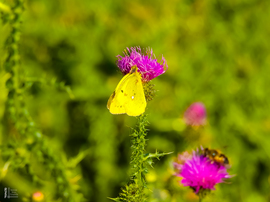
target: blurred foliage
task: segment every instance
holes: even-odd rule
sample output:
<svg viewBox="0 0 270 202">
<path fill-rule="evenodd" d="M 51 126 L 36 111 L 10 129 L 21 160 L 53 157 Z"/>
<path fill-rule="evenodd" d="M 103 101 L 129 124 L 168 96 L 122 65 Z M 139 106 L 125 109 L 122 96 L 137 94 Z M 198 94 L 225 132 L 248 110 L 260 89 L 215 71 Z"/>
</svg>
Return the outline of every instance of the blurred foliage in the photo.
<svg viewBox="0 0 270 202">
<path fill-rule="evenodd" d="M 199 201 L 190 188 L 178 186 L 178 179 L 174 178 L 171 162 L 178 152 L 194 149 L 200 145 L 219 149 L 228 156 L 232 166 L 229 173 L 237 175 L 230 180 L 231 184 L 220 184 L 205 201 L 252 201 L 265 202 L 270 200 L 270 101 L 269 97 L 270 53 L 268 42 L 270 31 L 268 24 L 270 1 L 264 0 L 184 0 L 119 1 L 107 0 L 102 1 L 50 0 L 24 0 L 24 11 L 22 15 L 21 34 L 19 50 L 21 60 L 18 74 L 23 81 L 25 89 L 23 99 L 25 106 L 41 135 L 35 136 L 26 132 L 23 136 L 9 121 L 5 112 L 8 89 L 4 85 L 10 76 L 3 68 L 8 53 L 4 43 L 11 32 L 7 17 L 10 10 L 4 6 L 14 4 L 13 0 L 0 0 L 1 15 L 0 34 L 0 136 L 1 146 L 0 165 L 1 175 L 0 190 L 6 187 L 17 189 L 19 198 L 13 201 L 32 200 L 31 195 L 37 191 L 43 192 L 46 201 L 53 201 L 56 188 L 63 179 L 67 180 L 67 188 L 75 201 L 110 201 L 107 197 L 116 197 L 128 180 L 130 153 L 130 128 L 134 127 L 136 119 L 125 115 L 111 115 L 106 108 L 107 100 L 122 77 L 115 64 L 116 55 L 121 54 L 124 49 L 131 46 L 152 47 L 157 57 L 162 54 L 166 58 L 169 68 L 165 74 L 153 80 L 157 91 L 156 96 L 147 106 L 149 125 L 147 152 L 163 151 L 175 153 L 160 159 L 146 177 L 153 195 L 151 201 L 156 202 L 164 202 Z M 185 110 L 194 101 L 202 101 L 207 108 L 208 124 L 203 128 L 187 128 L 181 119 Z M 52 162 L 51 168 L 57 167 L 63 178 L 57 179 L 58 174 L 49 172 L 50 167 L 43 162 Z M 36 136 L 41 138 L 36 146 L 28 147 Z M 44 160 L 45 153 L 51 157 Z M 58 201 L 65 201 L 60 197 Z"/>
</svg>

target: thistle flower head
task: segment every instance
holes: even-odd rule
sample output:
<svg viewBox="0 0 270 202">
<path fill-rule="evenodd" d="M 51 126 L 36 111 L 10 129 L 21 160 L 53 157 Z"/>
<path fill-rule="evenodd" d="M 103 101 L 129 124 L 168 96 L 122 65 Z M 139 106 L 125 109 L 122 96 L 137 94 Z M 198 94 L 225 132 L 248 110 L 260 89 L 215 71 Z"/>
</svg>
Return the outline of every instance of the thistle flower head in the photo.
<svg viewBox="0 0 270 202">
<path fill-rule="evenodd" d="M 204 104 L 200 102 L 196 102 L 196 103 L 191 104 L 185 112 L 184 117 L 184 119 L 187 125 L 196 126 L 198 126 L 205 125 L 206 121 L 206 110 Z"/>
<path fill-rule="evenodd" d="M 187 158 L 183 157 L 183 158 L 187 159 L 180 164 L 177 162 L 174 163 L 174 167 L 177 168 L 177 173 L 174 175 L 181 177 L 182 177 L 181 183 L 185 186 L 188 186 L 192 188 L 195 192 L 198 195 L 199 191 L 208 189 L 211 190 L 215 190 L 215 186 L 216 184 L 224 182 L 224 179 L 232 177 L 228 174 L 227 169 L 222 165 L 216 162 L 212 162 L 210 159 L 203 155 L 198 152 L 193 151 L 192 156 L 192 157 Z M 178 158 L 182 158 L 180 157 L 178 156 Z"/>
<path fill-rule="evenodd" d="M 162 74 L 166 71 L 168 67 L 165 59 L 162 55 L 160 63 L 157 60 L 154 54 L 153 53 L 152 49 L 148 48 L 144 51 L 142 51 L 140 47 L 132 47 L 129 49 L 128 47 L 124 52 L 124 56 L 119 55 L 115 56 L 119 59 L 116 62 L 119 68 L 124 75 L 130 72 L 131 67 L 135 65 L 138 67 L 138 71 L 141 73 L 142 79 L 143 82 L 147 82 L 158 76 Z"/>
<path fill-rule="evenodd" d="M 183 153 L 178 155 L 175 162 L 173 162 L 173 166 L 176 170 L 180 171 L 182 167 L 183 164 L 188 160 L 192 159 L 192 154 L 190 154 L 190 153 L 186 151 L 184 152 Z"/>
</svg>

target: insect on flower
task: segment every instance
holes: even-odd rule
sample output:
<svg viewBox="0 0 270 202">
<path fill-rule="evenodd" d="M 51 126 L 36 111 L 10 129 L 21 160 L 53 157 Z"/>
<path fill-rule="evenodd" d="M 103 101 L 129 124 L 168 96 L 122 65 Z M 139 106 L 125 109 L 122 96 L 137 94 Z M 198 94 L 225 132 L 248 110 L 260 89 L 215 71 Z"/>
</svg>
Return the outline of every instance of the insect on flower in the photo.
<svg viewBox="0 0 270 202">
<path fill-rule="evenodd" d="M 219 151 L 217 150 L 206 148 L 202 150 L 203 155 L 209 159 L 213 162 L 215 162 L 223 166 L 228 167 L 229 165 L 229 161 L 227 157 Z"/>
<path fill-rule="evenodd" d="M 128 74 L 123 77 L 117 86 L 116 89 L 110 97 L 107 104 L 107 107 L 112 114 L 121 114 L 126 113 L 131 116 L 137 116 L 143 113 L 144 113 L 146 106 L 146 101 L 142 84 L 141 77 L 140 73 L 138 71 L 137 66 L 133 66 Z"/>
<path fill-rule="evenodd" d="M 160 64 L 155 57 L 153 53 L 152 49 L 148 48 L 144 53 L 139 47 L 132 47 L 124 52 L 124 56 L 117 55 L 117 65 L 123 74 L 125 75 L 120 81 L 112 95 L 110 97 L 107 103 L 107 107 L 112 114 L 126 114 L 130 116 L 138 116 L 145 112 L 147 101 L 151 100 L 153 93 L 150 91 L 153 91 L 151 85 L 146 85 L 149 81 L 158 76 L 164 73 L 167 69 L 167 65 L 165 60 L 162 55 L 162 58 Z"/>
<path fill-rule="evenodd" d="M 174 163 L 174 167 L 176 168 L 177 172 L 175 175 L 182 178 L 180 183 L 184 186 L 188 186 L 193 189 L 196 194 L 197 194 L 203 190 L 215 190 L 215 185 L 219 183 L 225 182 L 225 179 L 232 177 L 227 173 L 227 168 L 224 166 L 224 162 L 222 163 L 215 161 L 211 158 L 209 158 L 209 154 L 204 154 L 197 149 L 197 151 L 193 151 L 192 156 L 188 158 L 180 164 L 177 162 Z M 204 152 L 208 150 L 201 148 Z"/>
</svg>

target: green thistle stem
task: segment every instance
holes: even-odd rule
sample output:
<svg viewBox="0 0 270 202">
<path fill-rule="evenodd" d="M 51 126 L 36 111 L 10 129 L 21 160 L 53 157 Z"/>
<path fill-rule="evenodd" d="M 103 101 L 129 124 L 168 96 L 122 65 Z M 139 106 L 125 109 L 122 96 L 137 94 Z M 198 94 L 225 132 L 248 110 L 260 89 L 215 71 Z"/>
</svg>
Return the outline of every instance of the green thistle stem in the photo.
<svg viewBox="0 0 270 202">
<path fill-rule="evenodd" d="M 147 170 L 144 164 L 144 153 L 146 144 L 146 140 L 145 138 L 147 134 L 147 130 L 146 127 L 148 124 L 146 117 L 146 115 L 142 115 L 138 117 L 138 119 L 137 130 L 134 130 L 134 133 L 131 135 L 132 139 L 132 143 L 131 150 L 132 148 L 131 161 L 130 163 L 132 167 L 132 178 L 137 185 L 140 186 L 145 186 L 146 184 L 145 179 L 145 175 L 147 171 Z"/>
<path fill-rule="evenodd" d="M 147 195 L 146 191 L 147 185 L 145 177 L 148 171 L 147 167 L 150 166 L 152 167 L 153 161 L 152 159 L 154 158 L 158 159 L 163 156 L 172 153 L 158 153 L 157 151 L 154 153 L 145 153 L 147 129 L 148 122 L 147 120 L 147 116 L 143 114 L 139 116 L 136 128 L 134 130 L 133 134 L 131 134 L 131 140 L 132 144 L 131 148 L 132 152 L 131 157 L 131 169 L 132 173 L 131 175 L 131 179 L 128 185 L 127 185 L 122 189 L 122 193 L 120 193 L 119 197 L 115 198 L 109 198 L 118 202 L 126 201 L 131 202 L 147 202 Z"/>
<path fill-rule="evenodd" d="M 146 117 L 147 116 L 143 114 L 138 117 L 138 121 L 137 126 L 134 130 L 133 134 L 131 134 L 131 140 L 132 144 L 131 149 L 132 151 L 130 165 L 131 163 L 131 172 L 132 170 L 131 178 L 130 182 L 122 189 L 122 193 L 120 193 L 119 197 L 115 198 L 109 198 L 112 200 L 119 202 L 125 201 L 132 202 L 145 202 L 147 201 L 147 197 L 145 191 L 146 186 L 145 175 L 147 173 L 147 169 L 145 163 L 145 157 L 144 153 L 146 144 L 146 140 L 145 138 L 147 134 L 146 131 L 147 131 L 146 127 L 148 124 Z"/>
<path fill-rule="evenodd" d="M 7 18 L 11 26 L 11 32 L 9 36 L 6 41 L 5 45 L 8 51 L 7 52 L 7 56 L 6 60 L 4 64 L 5 70 L 10 74 L 10 78 L 6 81 L 6 86 L 9 91 L 7 103 L 7 110 L 12 120 L 15 120 L 16 112 L 17 114 L 16 108 L 16 104 L 15 102 L 18 95 L 18 88 L 19 84 L 18 69 L 20 61 L 20 57 L 18 48 L 18 44 L 20 39 L 20 29 L 21 17 L 23 10 L 23 1 L 21 0 L 17 0 L 16 2 L 15 0 L 15 5 L 11 8 L 11 12 L 7 14 Z"/>
<path fill-rule="evenodd" d="M 14 129 L 24 138 L 16 146 L 15 143 L 4 145 L 0 148 L 0 152 L 6 153 L 6 159 L 12 159 L 11 163 L 7 164 L 9 169 L 15 169 L 21 168 L 22 161 L 25 165 L 25 169 L 32 178 L 32 180 L 36 186 L 42 186 L 43 183 L 33 170 L 30 159 L 30 155 L 24 155 L 16 148 L 24 148 L 25 153 L 30 152 L 28 154 L 37 153 L 40 161 L 44 163 L 45 167 L 50 170 L 55 180 L 56 186 L 56 198 L 61 198 L 64 202 L 75 201 L 75 195 L 72 190 L 66 173 L 66 166 L 50 147 L 50 145 L 37 127 L 34 121 L 29 113 L 23 96 L 24 90 L 21 84 L 28 81 L 19 75 L 20 67 L 20 57 L 18 45 L 19 43 L 21 31 L 21 16 L 24 9 L 23 4 L 23 0 L 15 0 L 13 6 L 9 7 L 1 3 L 0 4 L 0 11 L 5 13 L 1 16 L 4 23 L 9 23 L 11 28 L 10 33 L 6 40 L 5 45 L 7 52 L 6 59 L 4 63 L 5 71 L 9 74 L 9 78 L 6 82 L 6 87 L 8 91 L 8 97 L 6 103 L 6 111 L 7 125 Z M 60 89 L 66 90 L 71 96 L 73 95 L 69 87 L 65 86 L 64 83 L 58 83 L 52 80 L 51 84 L 56 86 Z M 0 176 L 0 180 L 4 180 L 4 175 Z"/>
</svg>

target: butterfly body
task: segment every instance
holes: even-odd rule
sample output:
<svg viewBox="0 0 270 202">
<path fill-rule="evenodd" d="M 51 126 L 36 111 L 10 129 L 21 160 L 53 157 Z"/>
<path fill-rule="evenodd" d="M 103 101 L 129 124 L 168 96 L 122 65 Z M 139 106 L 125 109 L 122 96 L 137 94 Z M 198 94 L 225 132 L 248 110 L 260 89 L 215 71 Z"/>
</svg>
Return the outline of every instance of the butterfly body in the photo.
<svg viewBox="0 0 270 202">
<path fill-rule="evenodd" d="M 137 66 L 133 66 L 128 74 L 125 75 L 121 80 L 117 86 L 115 90 L 108 100 L 107 107 L 112 114 L 125 114 L 125 113 L 130 116 L 137 116 L 145 112 L 146 104 L 145 96 L 143 88 L 143 86 L 140 73 L 138 71 Z"/>
</svg>

